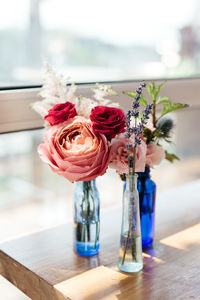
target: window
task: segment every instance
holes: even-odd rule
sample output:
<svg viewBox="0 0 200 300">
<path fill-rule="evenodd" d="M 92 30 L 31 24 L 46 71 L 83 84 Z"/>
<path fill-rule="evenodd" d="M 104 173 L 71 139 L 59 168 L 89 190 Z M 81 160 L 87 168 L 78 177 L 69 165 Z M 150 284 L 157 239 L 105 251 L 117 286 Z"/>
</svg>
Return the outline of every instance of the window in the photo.
<svg viewBox="0 0 200 300">
<path fill-rule="evenodd" d="M 103 0 L 98 4 L 91 0 L 80 1 L 50 0 L 24 0 L 18 1 L 6 0 L 2 5 L 0 13 L 0 87 L 40 84 L 42 77 L 42 64 L 41 55 L 43 55 L 55 69 L 71 77 L 75 82 L 88 82 L 125 80 L 145 78 L 170 78 L 198 76 L 200 72 L 200 58 L 199 54 L 200 40 L 199 32 L 200 6 L 198 0 L 171 0 L 161 4 L 160 0 L 126 1 Z"/>
</svg>

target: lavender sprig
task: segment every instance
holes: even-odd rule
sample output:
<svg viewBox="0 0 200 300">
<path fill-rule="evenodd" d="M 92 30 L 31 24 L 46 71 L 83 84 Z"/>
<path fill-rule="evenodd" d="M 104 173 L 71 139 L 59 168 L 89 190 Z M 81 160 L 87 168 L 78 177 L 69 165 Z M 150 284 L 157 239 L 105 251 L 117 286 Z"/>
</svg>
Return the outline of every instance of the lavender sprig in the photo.
<svg viewBox="0 0 200 300">
<path fill-rule="evenodd" d="M 127 111 L 126 118 L 126 125 L 125 132 L 126 130 L 125 136 L 128 140 L 126 147 L 128 150 L 128 157 L 129 171 L 129 175 L 133 175 L 135 174 L 136 152 L 136 147 L 141 144 L 141 140 L 140 135 L 142 134 L 148 119 L 153 105 L 147 104 L 143 112 L 142 117 L 139 119 L 140 114 L 140 99 L 143 92 L 143 88 L 147 87 L 145 82 L 139 84 L 139 86 L 136 90 L 136 95 L 133 101 L 132 105 L 132 109 Z M 131 133 L 132 134 L 134 134 L 134 151 L 133 155 L 129 153 L 131 152 L 129 151 L 133 149 L 133 145 L 130 142 Z M 134 124 L 132 127 L 131 123 L 131 120 L 132 116 L 134 119 Z"/>
<path fill-rule="evenodd" d="M 128 140 L 126 147 L 128 150 L 128 157 L 129 175 L 135 175 L 136 154 L 136 150 L 137 146 L 141 144 L 141 140 L 140 135 L 142 134 L 150 114 L 152 107 L 152 105 L 147 104 L 143 112 L 141 119 L 139 119 L 140 111 L 139 113 L 140 104 L 140 100 L 143 90 L 146 86 L 145 82 L 140 84 L 136 91 L 136 95 L 133 101 L 132 106 L 132 110 L 128 110 L 126 116 L 126 125 L 125 132 L 126 130 L 125 136 Z M 135 258 L 135 239 L 131 238 L 130 235 L 131 226 L 132 222 L 131 221 L 132 215 L 130 215 L 129 220 L 129 226 L 127 234 L 127 236 L 122 259 L 122 265 L 124 264 L 128 245 L 130 239 L 132 250 L 133 261 Z M 131 144 L 130 141 L 131 134 L 134 134 L 134 145 Z M 131 117 L 135 118 L 134 119 L 134 124 L 132 127 L 131 121 Z M 133 145 L 134 147 L 133 155 L 129 153 L 131 152 L 129 151 L 133 149 Z M 138 123 L 138 119 L 140 120 Z"/>
</svg>

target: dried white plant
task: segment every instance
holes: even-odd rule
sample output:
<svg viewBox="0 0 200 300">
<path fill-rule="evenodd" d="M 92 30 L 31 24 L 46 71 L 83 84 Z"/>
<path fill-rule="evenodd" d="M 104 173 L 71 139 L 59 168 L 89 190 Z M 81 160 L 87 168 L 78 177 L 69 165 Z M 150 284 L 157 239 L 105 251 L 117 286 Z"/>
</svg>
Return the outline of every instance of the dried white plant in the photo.
<svg viewBox="0 0 200 300">
<path fill-rule="evenodd" d="M 88 98 L 76 95 L 77 86 L 73 83 L 70 82 L 69 78 L 65 77 L 61 74 L 56 73 L 48 64 L 45 60 L 44 62 L 45 70 L 45 74 L 43 82 L 43 85 L 39 94 L 43 99 L 32 104 L 31 107 L 38 113 L 43 117 L 48 114 L 49 109 L 50 109 L 56 104 L 60 103 L 64 103 L 68 101 L 75 104 L 77 114 L 88 119 L 92 108 L 99 105 L 103 106 L 116 107 L 120 107 L 118 103 L 112 102 L 112 100 L 104 98 L 113 95 L 117 95 L 117 93 L 113 90 L 111 86 L 101 84 L 97 84 L 97 88 L 92 89 L 93 93 L 93 98 Z"/>
</svg>

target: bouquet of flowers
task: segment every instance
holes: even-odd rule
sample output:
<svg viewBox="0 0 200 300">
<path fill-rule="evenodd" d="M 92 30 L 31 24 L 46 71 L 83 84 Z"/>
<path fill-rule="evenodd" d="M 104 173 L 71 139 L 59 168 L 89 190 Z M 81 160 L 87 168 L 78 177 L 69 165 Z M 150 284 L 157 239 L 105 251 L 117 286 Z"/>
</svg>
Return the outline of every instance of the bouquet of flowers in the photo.
<svg viewBox="0 0 200 300">
<path fill-rule="evenodd" d="M 151 110 L 153 105 L 146 105 L 143 111 L 140 110 L 140 100 L 142 96 L 142 91 L 146 84 L 142 83 L 137 90 L 132 105 L 132 109 L 128 110 L 126 116 L 126 132 L 125 137 L 127 141 L 126 146 L 125 146 L 128 152 L 128 175 L 125 175 L 126 183 L 124 187 L 123 200 L 123 208 L 120 247 L 120 253 L 118 263 L 119 270 L 130 273 L 137 272 L 143 268 L 142 252 L 141 233 L 140 228 L 139 205 L 137 186 L 136 164 L 139 159 L 137 159 L 137 148 L 143 144 L 146 145 L 143 139 L 143 132 L 148 121 Z M 146 160 L 144 158 L 140 160 L 144 164 Z M 142 154 L 146 154 L 144 150 Z"/>
<path fill-rule="evenodd" d="M 166 115 L 171 112 L 181 109 L 187 108 L 188 104 L 177 103 L 173 102 L 167 97 L 159 97 L 159 93 L 164 86 L 166 82 L 164 82 L 157 86 L 154 82 L 146 84 L 147 90 L 150 97 L 150 102 L 141 91 L 141 87 L 134 92 L 123 92 L 133 99 L 138 101 L 140 103 L 133 103 L 133 108 L 141 106 L 147 107 L 151 107 L 151 114 L 146 118 L 150 119 L 150 123 L 146 125 L 140 138 L 140 145 L 137 145 L 137 151 L 136 149 L 137 158 L 135 168 L 138 173 L 138 181 L 137 179 L 140 202 L 140 213 L 142 237 L 142 244 L 144 248 L 151 246 L 153 242 L 154 236 L 155 207 L 156 189 L 156 184 L 150 179 L 150 169 L 161 162 L 164 158 L 171 162 L 179 158 L 174 154 L 164 150 L 163 141 L 171 144 L 171 135 L 174 125 L 173 121 L 169 118 L 166 118 Z M 121 142 L 121 148 L 117 155 L 112 154 L 113 161 L 111 165 L 117 169 L 123 180 L 125 180 L 125 175 L 128 171 L 128 164 L 127 157 L 128 153 L 125 147 L 125 138 L 121 137 L 124 142 Z M 139 119 L 146 116 L 135 110 L 133 118 L 136 114 Z M 112 142 L 112 143 L 116 149 L 119 142 L 116 137 Z M 128 131 L 128 135 L 131 141 L 132 137 Z M 120 159 L 119 153 L 123 153 Z"/>
<path fill-rule="evenodd" d="M 62 75 L 58 75 L 47 66 L 46 77 L 42 90 L 40 94 L 44 99 L 33 104 L 32 107 L 44 118 L 46 130 L 44 137 L 44 142 L 39 146 L 38 151 L 42 160 L 50 166 L 52 170 L 58 174 L 63 176 L 71 182 L 78 181 L 88 181 L 92 180 L 106 172 L 110 161 L 111 149 L 110 144 L 112 139 L 118 134 L 124 132 L 125 124 L 125 117 L 123 112 L 119 107 L 119 103 L 114 103 L 104 97 L 106 96 L 116 94 L 110 86 L 101 85 L 97 85 L 97 88 L 93 90 L 94 94 L 94 99 L 85 98 L 80 96 L 76 96 L 76 87 L 75 83 L 67 87 L 67 82 Z"/>
<path fill-rule="evenodd" d="M 111 145 L 113 139 L 125 130 L 125 115 L 118 103 L 114 103 L 105 97 L 118 94 L 109 86 L 99 85 L 93 91 L 94 95 L 91 99 L 76 95 L 76 84 L 67 85 L 67 80 L 61 75 L 56 74 L 47 64 L 47 69 L 44 84 L 40 94 L 44 99 L 35 103 L 31 106 L 44 118 L 45 124 L 45 133 L 43 143 L 39 145 L 38 150 L 41 159 L 50 166 L 53 171 L 69 180 L 71 182 L 77 182 L 74 197 L 74 225 L 75 230 L 74 247 L 77 253 L 81 255 L 88 256 L 97 254 L 99 249 L 99 197 L 94 180 L 99 176 L 105 174 L 110 162 L 112 146 Z"/>
<path fill-rule="evenodd" d="M 147 153 L 147 158 L 146 165 L 151 168 L 156 164 L 158 164 L 161 160 L 161 151 L 162 153 L 162 158 L 164 158 L 171 162 L 175 160 L 179 159 L 175 154 L 171 153 L 164 149 L 164 157 L 161 149 L 161 145 L 163 141 L 171 144 L 171 135 L 174 125 L 172 119 L 165 117 L 168 113 L 189 107 L 189 105 L 180 103 L 174 102 L 168 97 L 159 97 L 160 92 L 165 85 L 166 81 L 157 86 L 154 81 L 146 85 L 149 96 L 150 98 L 150 102 L 142 93 L 140 100 L 141 105 L 145 106 L 149 103 L 152 107 L 151 116 L 151 125 L 146 127 L 143 134 L 148 148 Z M 137 92 L 127 92 L 127 91 L 123 93 L 133 98 L 137 97 Z"/>
</svg>

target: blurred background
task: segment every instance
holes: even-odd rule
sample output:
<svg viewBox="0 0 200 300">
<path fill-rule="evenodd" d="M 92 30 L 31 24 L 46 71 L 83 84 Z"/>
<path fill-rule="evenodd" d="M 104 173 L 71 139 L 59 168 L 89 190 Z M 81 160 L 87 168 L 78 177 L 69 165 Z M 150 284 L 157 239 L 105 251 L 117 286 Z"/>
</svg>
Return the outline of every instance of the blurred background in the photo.
<svg viewBox="0 0 200 300">
<path fill-rule="evenodd" d="M 42 57 L 45 57 L 52 67 L 77 82 L 115 81 L 147 79 L 164 79 L 200 77 L 200 1 L 194 0 L 170 0 L 166 1 L 152 0 L 134 1 L 130 0 L 118 1 L 113 0 L 97 2 L 89 0 L 82 1 L 50 0 L 24 0 L 16 1 L 8 0 L 1 3 L 0 18 L 0 89 L 42 84 L 43 72 Z M 72 209 L 74 185 L 63 178 L 53 173 L 48 166 L 41 162 L 37 153 L 37 148 L 43 137 L 43 129 L 13 132 L 0 135 L 0 242 L 43 229 L 61 224 L 72 219 Z M 172 151 L 179 155 L 181 160 L 171 164 L 165 161 L 153 170 L 152 175 L 157 184 L 159 192 L 200 179 L 200 100 L 194 106 L 187 110 L 171 114 L 176 124 L 173 135 Z M 102 177 L 98 178 L 97 182 L 101 197 L 101 209 L 107 209 L 121 203 L 122 183 L 115 171 L 110 170 Z M 28 298 L 0 276 L 0 292 L 2 300 L 22 300 Z M 115 194 L 111 187 L 115 185 Z"/>
<path fill-rule="evenodd" d="M 69 75 L 76 82 L 124 80 L 146 78 L 167 78 L 195 76 L 200 75 L 200 56 L 199 52 L 200 46 L 200 1 L 193 0 L 170 0 L 161 4 L 159 0 L 149 0 L 138 1 L 126 0 L 122 1 L 104 0 L 98 3 L 91 0 L 82 1 L 78 0 L 69 1 L 63 0 L 22 0 L 18 1 L 8 0 L 2 4 L 0 12 L 0 86 L 40 84 L 42 77 L 42 63 L 41 56 L 44 56 L 55 69 Z"/>
</svg>

